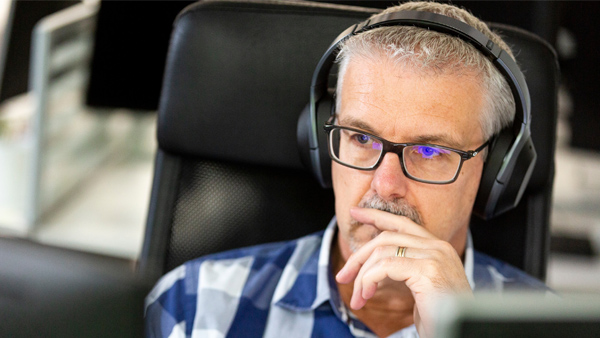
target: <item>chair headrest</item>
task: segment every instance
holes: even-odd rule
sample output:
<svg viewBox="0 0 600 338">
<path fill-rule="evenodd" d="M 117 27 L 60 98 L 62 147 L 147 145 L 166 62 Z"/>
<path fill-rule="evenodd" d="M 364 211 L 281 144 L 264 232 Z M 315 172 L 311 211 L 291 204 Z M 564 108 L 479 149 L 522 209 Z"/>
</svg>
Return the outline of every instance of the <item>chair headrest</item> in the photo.
<svg viewBox="0 0 600 338">
<path fill-rule="evenodd" d="M 189 6 L 178 17 L 174 25 L 159 108 L 158 133 L 159 147 L 167 152 L 215 159 L 302 169 L 297 147 L 296 132 L 298 118 L 308 99 L 312 73 L 322 53 L 341 30 L 364 19 L 376 11 L 358 7 L 295 3 L 208 1 Z"/>
</svg>

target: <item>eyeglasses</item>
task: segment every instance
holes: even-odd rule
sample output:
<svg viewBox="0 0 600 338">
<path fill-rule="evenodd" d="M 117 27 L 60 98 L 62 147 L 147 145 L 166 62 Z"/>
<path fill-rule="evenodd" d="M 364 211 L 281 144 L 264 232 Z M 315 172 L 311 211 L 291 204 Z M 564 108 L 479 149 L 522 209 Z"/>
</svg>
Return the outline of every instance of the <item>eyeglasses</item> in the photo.
<svg viewBox="0 0 600 338">
<path fill-rule="evenodd" d="M 454 182 L 457 178 L 464 161 L 468 160 L 474 157 L 489 144 L 489 140 L 475 150 L 469 151 L 464 151 L 442 146 L 430 144 L 406 143 L 392 143 L 382 138 L 357 129 L 329 124 L 325 124 L 324 128 L 328 135 L 329 154 L 333 160 L 345 166 L 360 170 L 372 170 L 376 169 L 387 152 L 392 152 L 398 154 L 404 175 L 416 181 L 434 184 L 446 184 Z"/>
</svg>

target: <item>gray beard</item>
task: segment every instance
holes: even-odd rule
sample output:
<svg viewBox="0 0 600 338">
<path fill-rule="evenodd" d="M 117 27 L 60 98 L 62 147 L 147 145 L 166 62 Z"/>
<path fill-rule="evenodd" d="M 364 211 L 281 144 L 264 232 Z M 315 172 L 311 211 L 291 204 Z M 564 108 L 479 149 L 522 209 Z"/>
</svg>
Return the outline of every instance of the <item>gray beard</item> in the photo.
<svg viewBox="0 0 600 338">
<path fill-rule="evenodd" d="M 416 209 L 403 199 L 397 198 L 390 201 L 386 201 L 376 194 L 375 194 L 367 198 L 362 199 L 358 206 L 362 208 L 371 208 L 380 210 L 401 216 L 405 216 L 417 224 L 422 225 L 422 221 L 420 215 Z M 350 229 L 349 233 L 350 239 L 349 244 L 352 252 L 356 252 L 364 243 L 360 242 L 356 235 L 356 233 L 363 224 L 351 218 L 350 225 Z M 371 240 L 378 236 L 382 231 L 376 230 L 371 233 Z"/>
</svg>

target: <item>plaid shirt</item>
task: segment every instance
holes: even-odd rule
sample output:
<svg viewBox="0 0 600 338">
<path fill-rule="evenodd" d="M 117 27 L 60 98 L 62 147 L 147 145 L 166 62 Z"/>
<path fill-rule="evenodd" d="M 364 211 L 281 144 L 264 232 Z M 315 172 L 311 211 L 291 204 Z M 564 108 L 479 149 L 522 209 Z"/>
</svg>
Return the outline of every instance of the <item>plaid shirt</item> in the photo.
<svg viewBox="0 0 600 338">
<path fill-rule="evenodd" d="M 158 282 L 146 299 L 145 313 L 146 319 L 146 334 L 150 337 L 282 337 L 288 338 L 303 337 L 374 337 L 373 333 L 348 310 L 341 300 L 329 266 L 331 245 L 336 229 L 335 217 L 325 231 L 292 241 L 268 244 L 211 255 L 190 261 L 168 273 Z M 465 256 L 465 271 L 470 284 L 475 291 L 483 290 L 500 292 L 508 288 L 520 288 L 548 290 L 544 284 L 514 267 L 473 250 L 472 242 L 469 235 Z M 412 325 L 395 333 L 390 337 L 418 337 L 416 326 Z"/>
</svg>

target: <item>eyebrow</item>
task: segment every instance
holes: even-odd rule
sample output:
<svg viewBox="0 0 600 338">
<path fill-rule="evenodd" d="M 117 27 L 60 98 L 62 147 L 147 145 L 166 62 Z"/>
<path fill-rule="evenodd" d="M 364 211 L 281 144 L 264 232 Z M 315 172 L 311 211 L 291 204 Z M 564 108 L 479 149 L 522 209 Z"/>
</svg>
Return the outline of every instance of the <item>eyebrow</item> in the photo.
<svg viewBox="0 0 600 338">
<path fill-rule="evenodd" d="M 439 134 L 434 134 L 432 135 L 423 135 L 416 137 L 414 143 L 421 143 L 434 144 L 441 145 L 460 150 L 464 150 L 464 145 L 457 140 L 447 135 Z"/>
<path fill-rule="evenodd" d="M 422 135 L 418 136 L 414 139 L 403 143 L 420 143 L 441 145 L 460 150 L 464 149 L 464 145 L 463 143 L 448 135 L 442 134 L 430 134 L 428 135 Z M 351 127 L 366 131 L 367 132 L 379 136 L 379 133 L 372 127 L 367 123 L 361 120 L 356 119 L 352 117 L 346 117 L 342 119 L 338 117 L 338 123 L 343 126 Z"/>
<path fill-rule="evenodd" d="M 343 126 L 357 128 L 373 134 L 378 136 L 378 133 L 367 123 L 363 121 L 356 119 L 352 117 L 346 117 L 342 119 L 338 117 L 338 123 Z"/>
</svg>

